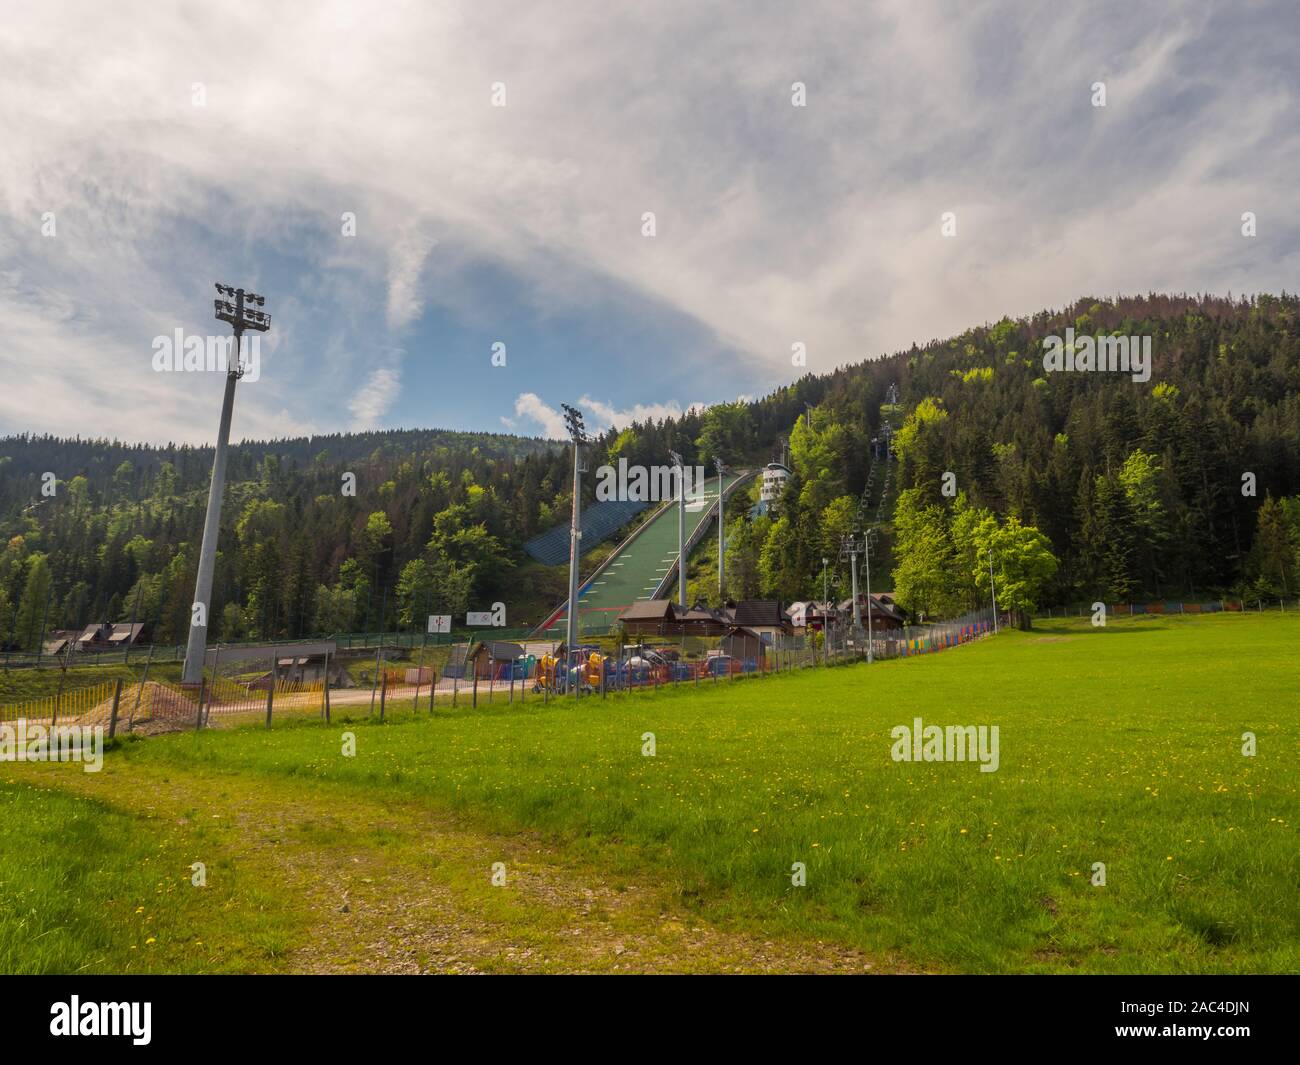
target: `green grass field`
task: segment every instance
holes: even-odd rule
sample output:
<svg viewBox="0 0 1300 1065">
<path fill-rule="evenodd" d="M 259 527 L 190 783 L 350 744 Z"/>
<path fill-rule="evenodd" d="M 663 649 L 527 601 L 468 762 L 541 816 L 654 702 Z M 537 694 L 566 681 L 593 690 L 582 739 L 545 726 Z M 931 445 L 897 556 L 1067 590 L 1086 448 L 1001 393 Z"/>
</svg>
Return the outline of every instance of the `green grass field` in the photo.
<svg viewBox="0 0 1300 1065">
<path fill-rule="evenodd" d="M 418 898 L 426 891 L 480 920 L 471 951 L 487 970 L 600 968 L 605 962 L 566 954 L 570 918 L 556 898 L 585 884 L 615 886 L 593 892 L 619 945 L 653 922 L 702 937 L 695 951 L 656 927 L 652 948 L 631 950 L 647 969 L 759 967 L 749 945 L 790 944 L 808 968 L 818 956 L 877 960 L 880 968 L 988 972 L 1300 972 L 1300 852 L 1295 831 L 1300 770 L 1300 615 L 1122 619 L 1103 629 L 1061 621 L 924 658 L 586 700 L 506 705 L 322 725 L 308 722 L 126 742 L 96 776 L 58 765 L 0 766 L 0 862 L 7 895 L 25 900 L 0 918 L 0 969 L 139 970 L 144 946 L 125 904 L 149 894 L 159 923 L 220 947 L 178 953 L 179 933 L 149 966 L 180 971 L 303 968 L 292 947 L 338 911 L 331 880 L 361 861 Z M 1000 769 L 982 774 L 975 762 L 893 762 L 890 729 L 919 717 L 933 725 L 998 725 Z M 528 898 L 488 886 L 493 849 L 513 849 L 536 890 Z M 188 887 L 189 864 L 205 852 L 216 871 L 206 895 Z M 312 889 L 285 891 L 276 881 L 319 862 Z M 806 887 L 791 885 L 793 862 L 806 864 Z M 343 732 L 356 735 L 356 757 L 341 755 Z M 1257 754 L 1242 755 L 1244 732 L 1256 734 Z M 1092 885 L 1094 863 L 1105 863 L 1106 886 Z M 642 755 L 644 733 L 655 734 L 656 756 Z M 275 848 L 298 847 L 290 863 Z M 427 921 L 450 920 L 436 905 Z"/>
</svg>

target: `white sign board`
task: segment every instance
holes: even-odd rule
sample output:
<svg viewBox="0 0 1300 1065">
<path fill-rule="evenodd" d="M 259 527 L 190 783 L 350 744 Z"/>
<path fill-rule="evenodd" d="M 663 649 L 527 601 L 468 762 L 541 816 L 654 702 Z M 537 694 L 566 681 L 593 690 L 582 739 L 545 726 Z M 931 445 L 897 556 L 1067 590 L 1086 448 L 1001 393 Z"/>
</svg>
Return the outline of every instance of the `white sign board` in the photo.
<svg viewBox="0 0 1300 1065">
<path fill-rule="evenodd" d="M 430 615 L 428 618 L 428 625 L 427 632 L 430 634 L 450 634 L 452 615 Z"/>
<path fill-rule="evenodd" d="M 466 622 L 468 626 L 482 626 L 503 627 L 506 622 L 504 602 L 495 602 L 490 611 L 468 612 L 466 616 Z"/>
</svg>

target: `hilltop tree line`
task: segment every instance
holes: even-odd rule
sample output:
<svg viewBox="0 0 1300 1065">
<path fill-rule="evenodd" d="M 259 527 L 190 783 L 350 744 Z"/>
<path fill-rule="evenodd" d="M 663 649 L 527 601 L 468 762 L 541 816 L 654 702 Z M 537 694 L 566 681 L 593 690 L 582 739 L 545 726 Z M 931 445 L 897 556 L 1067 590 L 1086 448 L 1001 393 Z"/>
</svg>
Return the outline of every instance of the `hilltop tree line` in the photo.
<svg viewBox="0 0 1300 1065">
<path fill-rule="evenodd" d="M 898 382 L 904 415 L 892 442 L 898 462 L 896 502 L 881 539 L 897 598 L 914 611 L 943 614 L 979 603 L 988 583 L 989 544 L 970 531 L 994 517 L 1003 531 L 993 541 L 995 576 L 1002 604 L 1022 611 L 1049 604 L 1233 595 L 1270 597 L 1297 594 L 1300 533 L 1300 353 L 1296 298 L 1263 296 L 1250 301 L 1186 296 L 1081 301 L 1069 309 L 989 325 L 885 359 L 799 382 L 786 391 L 802 408 L 789 438 L 794 471 L 776 521 L 751 522 L 730 532 L 739 590 L 786 596 L 819 592 L 821 558 L 836 559 L 836 545 L 857 505 L 863 438 L 875 431 L 888 382 Z M 1069 326 L 1082 335 L 1151 336 L 1154 366 L 1150 381 L 1139 383 L 1122 374 L 1044 372 L 1044 338 L 1063 335 Z M 1015 562 L 1034 541 L 1030 531 L 1042 534 L 1035 579 L 1022 581 Z"/>
<path fill-rule="evenodd" d="M 1228 595 L 1296 595 L 1300 590 L 1300 353 L 1295 296 L 1244 299 L 1175 295 L 1083 301 L 1065 309 L 986 325 L 885 358 L 809 375 L 759 400 L 726 404 L 605 432 L 592 443 L 589 463 L 663 464 L 674 449 L 691 465 L 762 465 L 787 447 L 792 476 L 774 514 L 751 518 L 743 505 L 729 508 L 727 593 L 733 597 L 820 598 L 824 558 L 835 594 L 848 594 L 838 545 L 854 526 L 890 384 L 896 384 L 893 489 L 877 545 L 873 588 L 891 586 L 904 606 L 933 618 L 985 602 L 990 557 L 1002 605 L 1026 612 L 1044 604 Z M 246 443 L 232 449 L 212 612 L 216 638 L 277 638 L 415 623 L 426 607 L 448 614 L 553 585 L 522 552 L 524 540 L 568 518 L 569 458 L 563 444 L 509 436 L 421 430 Z M 151 623 L 159 640 L 181 642 L 188 622 L 212 450 L 23 436 L 0 440 L 0 643 L 31 645 L 41 630 L 133 618 Z M 1077 334 L 1151 336 L 1154 358 L 1149 382 L 1120 374 L 1044 372 L 1043 341 L 1069 327 Z M 58 479 L 52 499 L 40 491 L 47 471 Z M 355 474 L 355 496 L 342 490 L 347 473 Z"/>
</svg>

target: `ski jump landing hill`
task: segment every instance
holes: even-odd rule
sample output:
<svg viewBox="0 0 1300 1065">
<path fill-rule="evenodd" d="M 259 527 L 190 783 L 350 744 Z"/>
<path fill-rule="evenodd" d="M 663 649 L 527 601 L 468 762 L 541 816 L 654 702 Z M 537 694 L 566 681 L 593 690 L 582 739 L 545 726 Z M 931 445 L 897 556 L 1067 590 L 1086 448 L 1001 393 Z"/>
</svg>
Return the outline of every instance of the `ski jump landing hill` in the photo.
<svg viewBox="0 0 1300 1065">
<path fill-rule="evenodd" d="M 667 597 L 667 591 L 675 585 L 679 564 L 678 550 L 677 499 L 663 503 L 652 517 L 623 541 L 598 568 L 580 581 L 578 597 L 579 631 L 605 632 L 612 628 L 621 612 L 636 601 Z M 704 538 L 718 510 L 718 478 L 709 478 L 703 490 L 686 502 L 686 556 Z M 566 599 L 533 634 L 563 639 L 567 628 L 568 603 Z M 724 475 L 723 500 L 732 496 L 736 488 L 754 477 L 756 471 L 736 471 Z"/>
</svg>

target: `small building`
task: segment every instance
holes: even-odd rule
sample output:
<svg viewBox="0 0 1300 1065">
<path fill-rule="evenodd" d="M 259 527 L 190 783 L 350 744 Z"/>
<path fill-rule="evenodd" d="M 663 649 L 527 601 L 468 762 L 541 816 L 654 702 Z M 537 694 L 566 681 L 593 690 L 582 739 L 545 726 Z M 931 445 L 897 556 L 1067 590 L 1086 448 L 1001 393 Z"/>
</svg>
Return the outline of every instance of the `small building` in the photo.
<svg viewBox="0 0 1300 1065">
<path fill-rule="evenodd" d="M 629 636 L 643 636 L 648 635 L 663 636 L 667 635 L 676 628 L 677 622 L 673 601 L 665 599 L 651 599 L 636 601 L 620 613 L 618 620 Z"/>
<path fill-rule="evenodd" d="M 76 648 L 77 641 L 81 634 L 79 630 L 56 630 L 49 633 L 42 646 L 42 654 L 47 657 L 58 657 Z"/>
<path fill-rule="evenodd" d="M 512 665 L 525 656 L 524 648 L 519 644 L 507 641 L 478 641 L 467 648 L 465 661 L 467 666 L 472 663 L 472 671 L 468 668 L 461 673 L 462 677 L 467 675 L 487 679 L 497 675 L 507 663 Z"/>
<path fill-rule="evenodd" d="M 766 649 L 767 642 L 759 632 L 743 626 L 731 625 L 721 640 L 720 647 L 722 653 L 742 662 L 754 662 L 761 668 Z"/>
<path fill-rule="evenodd" d="M 805 634 L 810 631 L 822 631 L 826 628 L 828 621 L 832 621 L 836 615 L 835 603 L 830 602 L 802 601 L 791 604 L 787 611 L 793 631 L 797 634 Z"/>
<path fill-rule="evenodd" d="M 724 610 L 712 608 L 698 601 L 680 617 L 681 633 L 686 636 L 711 637 L 724 635 L 730 626 L 730 619 Z"/>
<path fill-rule="evenodd" d="M 325 677 L 328 668 L 329 684 L 330 689 L 343 689 L 355 687 L 357 683 L 336 656 L 323 653 L 276 657 L 274 679 L 268 671 L 247 684 L 250 690 L 268 690 L 273 680 L 276 685 L 304 685 L 320 683 Z"/>
<path fill-rule="evenodd" d="M 770 642 L 777 635 L 790 635 L 794 632 L 790 617 L 783 608 L 779 600 L 744 600 L 729 605 L 727 613 L 732 625 L 751 630 Z"/>
<path fill-rule="evenodd" d="M 872 631 L 883 631 L 904 628 L 907 624 L 907 615 L 894 601 L 890 593 L 868 596 L 859 592 L 859 606 L 863 628 L 867 628 L 869 616 Z M 846 617 L 852 617 L 853 601 L 850 597 L 839 604 L 839 609 Z"/>
<path fill-rule="evenodd" d="M 136 644 L 144 630 L 144 623 L 120 623 L 112 624 L 104 622 L 88 626 L 76 640 L 76 649 L 85 652 L 94 652 L 119 651 Z"/>
<path fill-rule="evenodd" d="M 787 481 L 792 475 L 792 470 L 782 463 L 772 462 L 765 466 L 762 475 L 762 481 L 760 493 L 760 501 L 769 505 L 766 510 L 770 511 L 774 505 L 779 503 Z"/>
<path fill-rule="evenodd" d="M 727 614 L 699 602 L 682 613 L 672 600 L 642 600 L 630 605 L 617 618 L 628 636 L 678 636 L 711 637 L 723 635 L 732 622 Z"/>
</svg>

